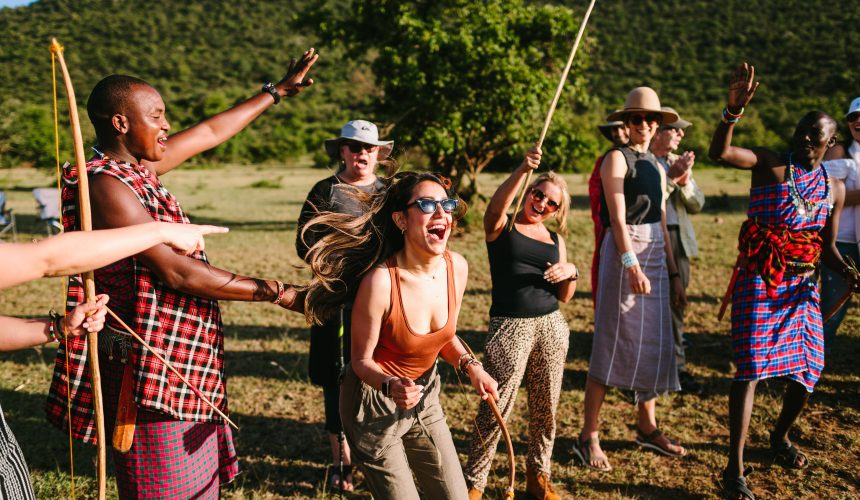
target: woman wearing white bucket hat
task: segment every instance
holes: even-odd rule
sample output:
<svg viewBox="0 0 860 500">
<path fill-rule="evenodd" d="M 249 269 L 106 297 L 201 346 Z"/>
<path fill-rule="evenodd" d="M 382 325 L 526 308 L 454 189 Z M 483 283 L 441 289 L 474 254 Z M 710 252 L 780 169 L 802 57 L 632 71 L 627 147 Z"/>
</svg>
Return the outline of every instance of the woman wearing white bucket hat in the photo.
<svg viewBox="0 0 860 500">
<path fill-rule="evenodd" d="M 377 125 L 365 120 L 353 120 L 343 125 L 339 137 L 325 141 L 325 148 L 330 157 L 338 163 L 339 167 L 335 174 L 316 183 L 309 193 L 301 211 L 297 226 L 296 250 L 299 256 L 305 260 L 309 248 L 325 234 L 318 229 L 303 231 L 307 222 L 322 210 L 355 215 L 360 215 L 360 208 L 349 192 L 357 190 L 370 194 L 379 191 L 383 186 L 375 171 L 379 161 L 388 159 L 393 147 L 393 141 L 379 141 Z M 342 464 L 343 468 L 337 467 L 330 474 L 332 488 L 353 491 L 352 467 L 349 448 L 342 438 L 342 426 L 338 411 L 340 373 L 345 363 L 349 361 L 351 304 L 345 304 L 342 316 L 320 325 L 312 325 L 309 367 L 311 382 L 323 388 L 325 413 L 325 427 L 329 434 L 334 464 Z"/>
<path fill-rule="evenodd" d="M 595 318 L 595 333 L 586 385 L 584 425 L 573 451 L 586 466 L 603 471 L 612 469 L 598 441 L 598 417 L 608 386 L 635 390 L 638 409 L 636 443 L 669 456 L 684 456 L 686 450 L 663 434 L 657 427 L 655 413 L 657 394 L 680 389 L 675 361 L 669 300 L 682 307 L 686 304 L 685 294 L 671 254 L 665 221 L 664 172 L 649 149 L 649 144 L 661 122 L 674 122 L 679 116 L 662 109 L 656 92 L 648 87 L 637 87 L 628 94 L 623 109 L 608 115 L 608 120 L 622 120 L 628 127 L 629 144 L 609 150 L 601 166 L 601 218 L 604 226 L 609 228 L 601 247 Z"/>
</svg>

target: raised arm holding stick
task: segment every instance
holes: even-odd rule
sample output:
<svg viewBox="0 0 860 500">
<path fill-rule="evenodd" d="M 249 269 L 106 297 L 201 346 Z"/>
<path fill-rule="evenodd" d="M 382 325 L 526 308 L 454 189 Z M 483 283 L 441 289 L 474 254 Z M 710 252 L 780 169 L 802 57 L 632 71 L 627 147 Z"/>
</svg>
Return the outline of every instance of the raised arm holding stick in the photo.
<svg viewBox="0 0 860 500">
<path fill-rule="evenodd" d="M 541 148 L 547 133 L 555 110 L 574 58 L 596 0 L 591 0 L 581 23 L 569 56 L 549 108 L 538 140 L 534 147 L 539 151 Z M 526 192 L 526 188 L 529 184 L 532 171 L 527 172 L 523 185 L 523 189 L 514 208 L 514 213 L 518 212 Z M 508 227 L 509 232 L 513 227 L 513 221 L 511 220 Z"/>
</svg>

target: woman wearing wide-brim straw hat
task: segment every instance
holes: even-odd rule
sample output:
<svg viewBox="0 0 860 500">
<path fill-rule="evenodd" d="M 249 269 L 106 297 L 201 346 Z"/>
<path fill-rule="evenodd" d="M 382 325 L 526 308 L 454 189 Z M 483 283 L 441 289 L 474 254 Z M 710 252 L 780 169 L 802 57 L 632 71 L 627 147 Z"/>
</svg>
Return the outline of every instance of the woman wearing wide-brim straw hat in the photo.
<svg viewBox="0 0 860 500">
<path fill-rule="evenodd" d="M 356 216 L 361 215 L 362 209 L 351 193 L 357 190 L 370 195 L 379 191 L 385 186 L 375 173 L 379 162 L 387 160 L 391 153 L 394 142 L 390 140 L 380 140 L 376 125 L 366 120 L 353 120 L 343 126 L 338 137 L 324 141 L 325 150 L 339 167 L 334 174 L 316 183 L 309 193 L 301 211 L 297 225 L 296 249 L 299 256 L 305 260 L 309 248 L 327 233 L 318 227 L 304 232 L 305 224 L 321 211 L 328 211 Z M 349 363 L 351 304 L 344 304 L 343 315 L 338 315 L 320 325 L 311 325 L 309 364 L 309 374 L 312 382 L 323 388 L 325 416 L 325 428 L 328 432 L 335 467 L 329 475 L 332 490 L 352 491 L 354 486 L 349 446 L 345 444 L 340 451 L 342 425 L 338 409 L 340 372 L 345 363 Z"/>
<path fill-rule="evenodd" d="M 612 469 L 598 441 L 598 417 L 608 386 L 635 391 L 638 410 L 636 443 L 669 456 L 683 456 L 687 450 L 665 436 L 657 427 L 655 409 L 657 394 L 680 390 L 675 359 L 669 299 L 682 308 L 687 302 L 671 253 L 665 221 L 664 172 L 649 149 L 649 144 L 661 123 L 677 121 L 677 114 L 662 110 L 656 92 L 648 87 L 637 87 L 628 94 L 623 109 L 608 115 L 608 120 L 622 120 L 628 127 L 629 144 L 610 149 L 601 165 L 601 216 L 604 226 L 609 228 L 601 246 L 595 318 L 595 332 L 586 386 L 584 426 L 573 451 L 587 467 L 604 471 Z"/>
</svg>

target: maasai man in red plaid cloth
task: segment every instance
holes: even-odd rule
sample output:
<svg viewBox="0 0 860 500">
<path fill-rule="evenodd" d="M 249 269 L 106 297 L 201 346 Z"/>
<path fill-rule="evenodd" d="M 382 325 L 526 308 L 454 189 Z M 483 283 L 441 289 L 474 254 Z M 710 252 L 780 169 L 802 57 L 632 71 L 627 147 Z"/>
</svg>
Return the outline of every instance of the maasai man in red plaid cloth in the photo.
<svg viewBox="0 0 860 500">
<path fill-rule="evenodd" d="M 833 269 L 841 270 L 848 282 L 856 288 L 860 278 L 843 260 L 834 244 L 838 221 L 845 197 L 844 183 L 829 177 L 821 162 L 827 149 L 835 144 L 836 122 L 824 112 L 810 112 L 799 121 L 793 136 L 791 153 L 782 154 L 763 148 L 745 149 L 731 145 L 734 127 L 757 89 L 753 67 L 744 63 L 737 68 L 731 80 L 727 105 L 710 145 L 710 156 L 727 165 L 752 171 L 748 219 L 742 226 L 739 242 L 740 255 L 732 292 L 732 345 L 737 372 L 729 396 L 730 442 L 728 464 L 723 473 L 723 485 L 727 499 L 750 499 L 754 497 L 746 482 L 743 456 L 757 380 L 782 376 L 788 379 L 781 412 L 770 436 L 770 449 L 774 459 L 789 468 L 805 468 L 808 464 L 807 456 L 788 440 L 789 431 L 804 407 L 824 365 L 822 325 L 816 269 L 821 262 Z"/>
<path fill-rule="evenodd" d="M 86 165 L 89 175 L 94 228 L 116 228 L 154 221 L 189 222 L 179 203 L 158 179 L 192 156 L 216 146 L 230 138 L 283 97 L 294 95 L 314 82 L 304 78 L 318 57 L 310 48 L 278 84 L 267 84 L 258 95 L 170 137 L 164 102 L 155 88 L 136 78 L 114 74 L 97 83 L 88 100 L 87 110 L 97 134 L 96 156 Z M 113 452 L 120 498 L 218 498 L 220 485 L 231 481 L 239 471 L 229 426 L 151 353 L 123 334 L 121 327 L 110 319 L 98 338 L 107 433 L 112 433 L 125 376 L 137 411 L 133 443 L 128 453 Z M 222 322 L 217 300 L 268 301 L 286 308 L 303 309 L 294 289 L 278 281 L 242 276 L 210 266 L 203 251 L 185 257 L 163 244 L 95 272 L 96 290 L 111 295 L 111 306 L 119 316 L 223 412 L 227 413 Z M 91 386 L 86 357 L 86 338 L 71 339 L 58 350 L 47 410 L 50 422 L 62 427 L 70 425 L 75 436 L 93 444 L 96 438 Z M 63 221 L 67 230 L 77 229 L 77 170 L 66 168 L 63 192 Z M 84 298 L 78 281 L 72 280 L 69 287 L 68 308 Z M 69 387 L 67 391 L 66 348 L 69 355 Z M 71 398 L 71 423 L 66 407 Z"/>
</svg>

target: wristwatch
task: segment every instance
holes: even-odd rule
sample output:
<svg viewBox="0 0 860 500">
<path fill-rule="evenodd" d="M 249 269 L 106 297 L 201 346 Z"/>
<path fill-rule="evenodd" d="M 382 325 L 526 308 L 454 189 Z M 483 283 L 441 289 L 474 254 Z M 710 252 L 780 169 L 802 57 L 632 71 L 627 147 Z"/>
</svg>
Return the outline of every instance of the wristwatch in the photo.
<svg viewBox="0 0 860 500">
<path fill-rule="evenodd" d="M 278 104 L 282 98 L 272 82 L 268 82 L 262 86 L 261 92 L 268 92 L 272 96 L 274 100 L 274 104 Z"/>
</svg>

